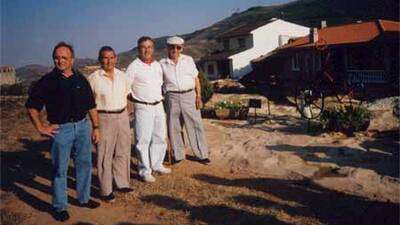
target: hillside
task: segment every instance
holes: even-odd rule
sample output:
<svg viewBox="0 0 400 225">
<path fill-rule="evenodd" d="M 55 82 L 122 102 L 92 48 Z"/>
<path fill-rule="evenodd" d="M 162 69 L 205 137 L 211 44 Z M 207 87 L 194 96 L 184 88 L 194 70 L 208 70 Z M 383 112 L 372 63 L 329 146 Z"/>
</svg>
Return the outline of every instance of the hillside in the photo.
<svg viewBox="0 0 400 225">
<path fill-rule="evenodd" d="M 228 17 L 208 27 L 186 34 L 180 34 L 186 41 L 185 53 L 193 56 L 197 60 L 203 56 L 212 53 L 215 47 L 215 39 L 218 35 L 240 26 L 258 21 L 266 21 L 272 18 L 278 18 L 295 23 L 311 27 L 319 27 L 321 20 L 326 20 L 328 26 L 352 22 L 360 20 L 386 19 L 393 20 L 399 20 L 399 4 L 398 0 L 300 0 L 280 5 L 252 7 L 240 13 L 235 13 Z M 137 55 L 136 47 L 119 54 L 118 67 L 125 68 Z M 165 44 L 166 36 L 155 38 L 156 46 L 156 58 L 158 59 L 166 55 Z M 94 65 L 98 61 L 94 59 L 76 59 L 76 66 L 79 68 L 88 65 Z M 32 69 L 28 71 L 17 73 L 17 76 L 23 79 L 31 79 L 32 75 Z"/>
<path fill-rule="evenodd" d="M 17 68 L 16 71 L 16 75 L 18 79 L 25 83 L 29 83 L 38 79 L 45 74 L 51 71 L 53 67 L 54 66 L 45 66 L 37 64 L 30 64 Z M 75 68 L 79 68 L 83 67 L 87 65 L 94 65 L 98 63 L 97 60 L 88 58 L 80 59 L 82 58 L 79 58 L 75 59 Z"/>
<path fill-rule="evenodd" d="M 26 82 L 30 82 L 38 79 L 43 75 L 51 70 L 51 69 L 52 68 L 41 65 L 35 64 L 30 64 L 16 69 L 16 75 L 19 80 Z"/>
<path fill-rule="evenodd" d="M 382 19 L 399 20 L 399 2 L 396 0 L 383 0 L 379 1 L 373 0 L 300 0 L 289 3 L 280 5 L 268 6 L 259 6 L 250 8 L 245 11 L 239 13 L 235 13 L 228 17 L 206 28 L 182 35 L 187 42 L 186 47 L 186 54 L 190 54 L 197 60 L 201 57 L 212 52 L 215 45 L 215 37 L 227 31 L 246 24 L 252 23 L 256 21 L 266 21 L 272 18 L 278 18 L 295 23 L 311 27 L 319 27 L 321 20 L 327 20 L 327 26 L 353 22 L 360 20 L 371 20 L 380 18 Z M 119 55 L 119 67 L 126 67 L 133 59 L 137 53 L 137 49 L 134 48 Z M 168 37 L 161 37 L 156 39 L 156 46 L 157 56 L 159 57 L 165 54 L 165 39 Z"/>
</svg>

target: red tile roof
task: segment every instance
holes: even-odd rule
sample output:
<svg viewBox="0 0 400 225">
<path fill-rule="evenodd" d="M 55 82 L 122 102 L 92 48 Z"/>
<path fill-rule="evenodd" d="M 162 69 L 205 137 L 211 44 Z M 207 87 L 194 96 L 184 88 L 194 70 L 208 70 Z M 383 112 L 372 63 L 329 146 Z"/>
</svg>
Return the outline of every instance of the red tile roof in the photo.
<svg viewBox="0 0 400 225">
<path fill-rule="evenodd" d="M 396 21 L 382 20 L 378 20 L 378 22 L 381 27 L 383 31 L 388 32 L 400 32 L 400 23 Z"/>
<path fill-rule="evenodd" d="M 400 22 L 396 21 L 380 20 L 375 21 L 350 24 L 338 26 L 327 27 L 322 29 L 318 29 L 318 39 L 321 40 L 322 39 L 328 45 L 353 44 L 358 43 L 362 43 L 371 41 L 379 36 L 383 33 L 392 32 L 400 32 Z M 315 43 L 310 43 L 310 39 L 309 36 L 299 38 L 295 39 L 289 43 L 281 47 L 281 49 L 294 48 L 298 48 L 311 47 L 315 46 Z"/>
</svg>

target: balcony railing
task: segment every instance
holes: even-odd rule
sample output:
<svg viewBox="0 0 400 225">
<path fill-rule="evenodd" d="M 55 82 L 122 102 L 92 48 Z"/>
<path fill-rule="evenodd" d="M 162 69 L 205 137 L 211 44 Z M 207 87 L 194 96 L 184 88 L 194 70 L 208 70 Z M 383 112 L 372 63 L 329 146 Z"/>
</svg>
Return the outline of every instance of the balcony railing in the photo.
<svg viewBox="0 0 400 225">
<path fill-rule="evenodd" d="M 347 72 L 348 76 L 348 80 L 352 83 L 384 83 L 386 82 L 385 75 L 385 71 L 383 70 L 348 70 Z"/>
</svg>

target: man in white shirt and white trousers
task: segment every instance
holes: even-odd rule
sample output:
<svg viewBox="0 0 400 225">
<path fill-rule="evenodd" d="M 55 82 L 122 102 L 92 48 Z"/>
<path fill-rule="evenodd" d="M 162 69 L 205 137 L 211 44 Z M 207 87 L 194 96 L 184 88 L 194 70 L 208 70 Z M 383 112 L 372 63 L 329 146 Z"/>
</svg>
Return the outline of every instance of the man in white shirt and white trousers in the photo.
<svg viewBox="0 0 400 225">
<path fill-rule="evenodd" d="M 153 56 L 154 50 L 154 41 L 149 37 L 144 36 L 139 39 L 137 44 L 138 48 L 138 57 L 128 67 L 126 72 L 127 76 L 131 83 L 131 95 L 134 105 L 135 123 L 136 149 L 138 153 L 139 161 L 139 176 L 146 182 L 154 182 L 155 178 L 151 175 L 153 171 L 165 174 L 172 171 L 168 168 L 164 168 L 163 163 L 166 152 L 167 145 L 166 140 L 167 136 L 166 129 L 166 117 L 162 101 L 163 100 L 162 93 L 163 75 L 160 63 L 154 60 Z"/>
<path fill-rule="evenodd" d="M 164 76 L 164 87 L 166 91 L 167 102 L 168 124 L 169 135 L 174 154 L 175 163 L 182 161 L 185 157 L 184 144 L 182 134 L 181 116 L 184 123 L 191 148 L 200 163 L 205 164 L 211 163 L 208 157 L 208 150 L 200 110 L 202 108 L 201 89 L 200 82 L 198 76 L 198 71 L 192 57 L 182 54 L 184 41 L 182 38 L 175 36 L 167 39 L 167 44 L 168 58 L 160 60 Z"/>
</svg>

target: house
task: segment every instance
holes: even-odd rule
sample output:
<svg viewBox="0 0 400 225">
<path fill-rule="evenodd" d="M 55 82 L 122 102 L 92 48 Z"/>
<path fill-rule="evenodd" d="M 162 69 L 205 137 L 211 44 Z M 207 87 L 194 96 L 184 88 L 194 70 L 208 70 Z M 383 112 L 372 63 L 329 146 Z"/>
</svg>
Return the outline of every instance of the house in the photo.
<svg viewBox="0 0 400 225">
<path fill-rule="evenodd" d="M 349 83 L 362 83 L 371 87 L 390 85 L 398 83 L 399 77 L 399 48 L 400 26 L 399 21 L 377 20 L 376 21 L 360 22 L 337 26 L 326 26 L 326 23 L 319 29 L 314 28 L 310 29 L 309 35 L 291 40 L 286 44 L 274 50 L 271 54 L 254 59 L 252 63 L 254 71 L 246 80 L 255 80 L 259 83 L 267 83 L 271 80 L 275 80 L 278 86 L 284 89 L 288 90 L 292 88 L 296 85 L 296 78 L 309 76 L 309 81 L 315 76 L 321 74 L 322 68 L 327 61 L 328 54 L 329 52 L 329 67 L 332 75 L 335 79 Z M 396 90 L 395 86 L 390 90 Z"/>
<path fill-rule="evenodd" d="M 12 85 L 17 83 L 16 72 L 14 67 L 10 66 L 1 66 L 0 69 L 0 85 Z"/>
<path fill-rule="evenodd" d="M 239 79 L 244 75 L 252 71 L 250 62 L 251 60 L 261 56 L 267 54 L 281 45 L 285 44 L 291 38 L 307 35 L 309 28 L 278 19 L 274 18 L 268 21 L 257 21 L 253 23 L 243 25 L 223 33 L 216 38 L 217 44 L 217 50 L 212 54 L 204 57 L 198 62 L 201 69 L 210 79 L 227 78 Z"/>
</svg>

